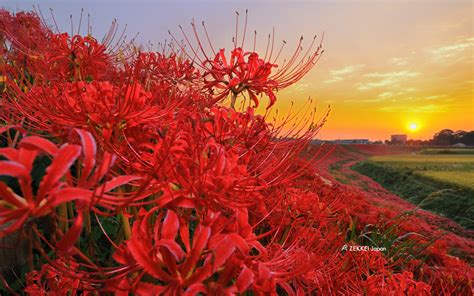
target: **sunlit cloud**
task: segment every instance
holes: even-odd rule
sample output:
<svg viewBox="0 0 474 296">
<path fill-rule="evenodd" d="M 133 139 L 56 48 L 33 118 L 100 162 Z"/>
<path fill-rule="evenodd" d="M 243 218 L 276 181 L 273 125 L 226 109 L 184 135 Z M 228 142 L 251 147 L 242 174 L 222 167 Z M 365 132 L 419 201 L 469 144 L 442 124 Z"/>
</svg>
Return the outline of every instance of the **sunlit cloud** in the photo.
<svg viewBox="0 0 474 296">
<path fill-rule="evenodd" d="M 376 103 L 385 101 L 388 98 L 384 97 L 380 97 L 380 95 L 378 98 L 368 99 L 362 100 L 362 102 L 367 103 Z"/>
<path fill-rule="evenodd" d="M 298 92 L 303 92 L 307 90 L 307 89 L 311 87 L 312 86 L 308 83 L 301 83 L 301 82 L 294 85 L 293 90 L 293 91 Z"/>
<path fill-rule="evenodd" d="M 366 65 L 363 64 L 359 64 L 355 65 L 351 65 L 341 68 L 333 70 L 330 71 L 331 78 L 323 82 L 326 83 L 332 83 L 342 81 L 349 76 L 355 72 L 361 69 Z"/>
<path fill-rule="evenodd" d="M 464 54 L 467 52 L 468 58 L 472 59 L 472 49 L 474 45 L 474 38 L 470 37 L 460 42 L 439 47 L 427 49 L 433 60 L 440 62 L 447 62 L 448 60 L 457 61 L 463 58 Z"/>
<path fill-rule="evenodd" d="M 393 59 L 392 57 L 389 61 L 390 64 L 398 66 L 404 66 L 408 64 L 407 58 L 395 57 Z"/>
<path fill-rule="evenodd" d="M 390 72 L 380 73 L 378 72 L 366 74 L 364 75 L 365 77 L 378 78 L 384 78 L 397 79 L 413 77 L 417 76 L 421 73 L 415 72 L 413 72 L 405 70 L 404 71 L 394 72 Z"/>
<path fill-rule="evenodd" d="M 445 94 L 441 94 L 439 95 L 433 95 L 425 97 L 424 96 L 424 100 L 434 100 L 442 98 L 447 97 Z"/>
<path fill-rule="evenodd" d="M 380 108 L 381 111 L 386 112 L 404 112 L 408 111 L 414 113 L 442 113 L 447 112 L 447 110 L 446 106 L 442 105 L 432 104 L 427 104 L 429 105 L 413 106 L 388 106 Z"/>
<path fill-rule="evenodd" d="M 381 73 L 377 72 L 366 74 L 365 73 L 364 77 L 373 78 L 379 78 L 379 79 L 364 83 L 358 83 L 357 90 L 368 90 L 376 88 L 391 86 L 397 84 L 402 80 L 408 78 L 412 78 L 417 76 L 421 73 L 404 70 L 404 71 L 393 72 L 389 72 Z"/>
<path fill-rule="evenodd" d="M 421 30 L 425 30 L 431 32 L 450 32 L 456 30 L 461 29 L 464 27 L 470 26 L 470 21 L 471 23 L 472 18 L 468 17 L 461 17 L 463 18 L 451 19 L 447 20 L 420 26 L 418 28 Z"/>
<path fill-rule="evenodd" d="M 378 95 L 379 99 L 380 98 L 386 99 L 384 98 L 389 98 L 395 95 L 391 92 L 385 92 Z"/>
<path fill-rule="evenodd" d="M 414 92 L 418 89 L 411 87 L 407 87 L 409 88 L 404 88 L 402 92 L 401 90 L 398 94 L 402 94 L 412 92 Z"/>
</svg>

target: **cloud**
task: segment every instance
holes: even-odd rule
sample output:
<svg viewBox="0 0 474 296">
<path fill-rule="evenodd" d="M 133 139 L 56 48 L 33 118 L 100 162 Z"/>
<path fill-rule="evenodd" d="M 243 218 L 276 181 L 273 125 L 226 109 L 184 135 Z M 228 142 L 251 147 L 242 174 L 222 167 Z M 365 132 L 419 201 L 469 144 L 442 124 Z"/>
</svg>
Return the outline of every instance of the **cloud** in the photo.
<svg viewBox="0 0 474 296">
<path fill-rule="evenodd" d="M 446 97 L 448 96 L 444 94 L 439 94 L 441 95 L 433 95 L 425 97 L 424 100 L 434 100 Z"/>
<path fill-rule="evenodd" d="M 311 85 L 308 83 L 302 83 L 300 82 L 296 84 L 293 88 L 293 90 L 299 92 L 303 92 L 308 89 Z"/>
<path fill-rule="evenodd" d="M 367 103 L 373 103 L 382 102 L 386 100 L 386 98 L 375 98 L 373 99 L 368 99 L 362 100 L 362 102 Z"/>
<path fill-rule="evenodd" d="M 363 75 L 366 77 L 377 78 L 391 78 L 391 79 L 395 78 L 414 77 L 419 75 L 419 73 L 417 72 L 412 72 L 405 70 L 404 71 L 394 72 L 378 73 L 380 72 L 371 73 Z"/>
<path fill-rule="evenodd" d="M 395 57 L 393 59 L 392 57 L 389 61 L 390 64 L 398 66 L 404 66 L 408 64 L 407 58 Z"/>
<path fill-rule="evenodd" d="M 418 89 L 411 87 L 407 88 L 404 88 L 402 92 L 400 92 L 401 94 L 409 92 L 414 92 Z"/>
<path fill-rule="evenodd" d="M 439 105 L 433 104 L 427 104 L 429 105 L 415 106 L 392 106 L 384 107 L 380 108 L 381 111 L 386 112 L 403 112 L 407 111 L 417 113 L 441 113 L 446 112 L 446 106 Z"/>
<path fill-rule="evenodd" d="M 468 54 L 472 60 L 472 48 L 474 45 L 474 38 L 470 37 L 460 42 L 453 44 L 446 45 L 439 47 L 433 48 L 429 48 L 426 50 L 430 53 L 433 60 L 441 62 L 446 62 L 446 60 L 450 60 L 457 61 L 461 59 L 465 51 L 471 50 L 471 53 Z"/>
<path fill-rule="evenodd" d="M 368 90 L 376 88 L 383 87 L 391 86 L 396 84 L 402 80 L 408 78 L 412 78 L 417 76 L 421 73 L 417 72 L 413 72 L 405 70 L 404 71 L 392 72 L 388 72 L 382 73 L 376 72 L 363 75 L 369 78 L 376 78 L 371 81 L 364 83 L 359 83 L 357 89 L 360 90 Z"/>
<path fill-rule="evenodd" d="M 441 32 L 449 32 L 461 29 L 465 26 L 470 26 L 470 23 L 472 23 L 472 17 L 464 17 L 462 18 L 457 18 L 457 20 L 453 19 L 447 19 L 443 21 L 439 21 L 434 23 L 430 23 L 426 25 L 417 25 L 417 27 L 421 30 L 427 31 L 431 33 L 434 32 L 438 33 Z"/>
<path fill-rule="evenodd" d="M 378 95 L 379 99 L 380 98 L 386 99 L 384 98 L 389 98 L 395 95 L 391 92 L 385 92 Z"/>
<path fill-rule="evenodd" d="M 363 64 L 356 64 L 358 65 L 353 65 L 345 66 L 345 67 L 333 70 L 330 71 L 331 78 L 323 82 L 326 83 L 332 83 L 342 81 L 353 73 L 361 69 L 366 65 Z"/>
</svg>

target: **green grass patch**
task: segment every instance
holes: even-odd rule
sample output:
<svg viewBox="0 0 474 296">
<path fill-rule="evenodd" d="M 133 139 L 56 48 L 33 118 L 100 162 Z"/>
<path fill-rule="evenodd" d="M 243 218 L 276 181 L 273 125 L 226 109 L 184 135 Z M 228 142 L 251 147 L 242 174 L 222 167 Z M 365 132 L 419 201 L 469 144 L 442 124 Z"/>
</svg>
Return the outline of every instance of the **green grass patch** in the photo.
<svg viewBox="0 0 474 296">
<path fill-rule="evenodd" d="M 474 155 L 431 155 L 409 154 L 404 154 L 401 155 L 374 156 L 369 160 L 379 163 L 381 163 L 387 166 L 400 169 L 408 169 L 414 171 L 474 171 Z"/>
<path fill-rule="evenodd" d="M 466 228 L 474 229 L 474 222 L 471 217 L 474 217 L 474 190 L 470 188 L 449 182 L 446 182 L 416 173 L 411 168 L 396 166 L 390 166 L 390 163 L 367 161 L 356 164 L 351 168 L 356 171 L 369 177 L 380 184 L 385 188 L 416 205 L 418 205 L 422 208 L 450 218 Z"/>
<path fill-rule="evenodd" d="M 452 155 L 457 155 L 461 154 L 461 155 L 465 154 L 470 155 L 474 154 L 474 149 L 472 148 L 463 148 L 443 149 L 436 149 L 430 148 L 432 149 L 425 149 L 417 153 L 420 153 L 418 154 L 431 155 L 441 155 L 445 154 Z"/>
<path fill-rule="evenodd" d="M 463 186 L 474 189 L 474 171 L 423 171 L 421 172 L 417 172 L 417 174 L 434 179 L 439 181 L 451 183 Z"/>
</svg>

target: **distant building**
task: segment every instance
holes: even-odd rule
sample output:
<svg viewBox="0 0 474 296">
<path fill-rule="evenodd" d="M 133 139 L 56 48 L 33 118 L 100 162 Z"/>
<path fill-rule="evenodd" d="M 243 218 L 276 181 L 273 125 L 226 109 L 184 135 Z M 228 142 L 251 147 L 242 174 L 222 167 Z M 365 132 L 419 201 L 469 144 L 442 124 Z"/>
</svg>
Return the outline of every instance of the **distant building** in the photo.
<svg viewBox="0 0 474 296">
<path fill-rule="evenodd" d="M 453 144 L 452 147 L 458 147 L 459 148 L 466 147 L 468 146 L 463 143 L 455 143 L 457 144 Z"/>
<path fill-rule="evenodd" d="M 341 139 L 339 140 L 334 140 L 333 143 L 338 144 L 370 144 L 370 141 L 367 139 Z"/>
<path fill-rule="evenodd" d="M 406 144 L 407 140 L 407 135 L 405 134 L 399 134 L 397 135 L 391 135 L 391 144 L 399 144 L 403 145 Z"/>
</svg>

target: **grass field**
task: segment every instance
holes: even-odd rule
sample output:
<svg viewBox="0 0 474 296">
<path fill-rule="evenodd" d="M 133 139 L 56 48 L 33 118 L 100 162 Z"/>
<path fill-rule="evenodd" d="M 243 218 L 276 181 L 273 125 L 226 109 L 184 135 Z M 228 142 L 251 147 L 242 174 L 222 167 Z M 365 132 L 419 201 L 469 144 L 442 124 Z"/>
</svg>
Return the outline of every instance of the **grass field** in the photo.
<svg viewBox="0 0 474 296">
<path fill-rule="evenodd" d="M 423 176 L 435 179 L 441 181 L 450 182 L 474 189 L 474 172 L 470 171 L 424 171 L 422 172 L 416 172 Z"/>
<path fill-rule="evenodd" d="M 464 154 L 466 155 L 458 154 L 454 155 L 446 154 L 435 154 L 431 155 L 419 154 L 405 154 L 402 155 L 375 156 L 369 159 L 369 160 L 396 168 L 405 169 L 409 169 L 413 171 L 433 172 L 446 171 L 470 173 L 474 179 L 474 154 Z M 453 181 L 452 177 L 456 175 L 452 173 L 449 177 L 449 181 Z"/>
<path fill-rule="evenodd" d="M 373 179 L 387 189 L 417 205 L 423 208 L 451 218 L 467 228 L 474 229 L 474 193 L 474 154 L 411 154 L 375 156 L 366 161 L 356 164 L 353 169 Z"/>
<path fill-rule="evenodd" d="M 455 154 L 474 154 L 474 149 L 470 148 L 449 148 L 445 149 L 441 148 L 428 148 L 430 149 L 425 149 L 417 153 L 422 154 L 430 155 Z"/>
</svg>

